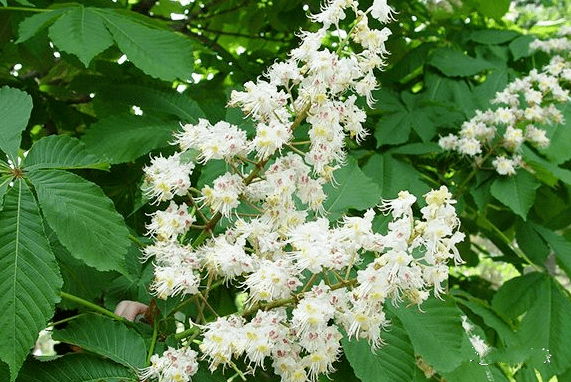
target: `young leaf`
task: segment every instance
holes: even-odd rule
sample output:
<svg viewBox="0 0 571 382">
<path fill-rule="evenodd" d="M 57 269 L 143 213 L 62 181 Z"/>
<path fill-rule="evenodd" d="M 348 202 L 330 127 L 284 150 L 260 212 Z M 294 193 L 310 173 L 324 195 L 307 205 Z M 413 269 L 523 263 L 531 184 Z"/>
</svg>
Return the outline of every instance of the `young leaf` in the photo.
<svg viewBox="0 0 571 382">
<path fill-rule="evenodd" d="M 49 28 L 49 35 L 53 42 L 57 48 L 68 53 L 76 55 L 83 64 L 87 67 L 93 58 L 98 54 L 102 52 L 113 44 L 113 39 L 99 15 L 90 8 L 79 5 L 63 15 Z"/>
<path fill-rule="evenodd" d="M 72 255 L 99 270 L 116 270 L 125 273 L 124 257 L 130 242 L 128 238 L 129 232 L 122 218 L 114 209 L 112 201 L 106 197 L 98 186 L 74 174 L 59 170 L 37 170 L 28 172 L 29 178 L 34 186 L 44 215 L 49 225 L 56 233 L 62 244 L 70 251 Z"/>
<path fill-rule="evenodd" d="M 0 89 L 0 149 L 11 159 L 13 163 L 17 163 L 18 151 L 20 144 L 22 131 L 26 128 L 32 108 L 32 98 L 26 93 L 20 90 L 10 88 L 6 86 Z"/>
<path fill-rule="evenodd" d="M 0 215 L 0 309 L 2 316 L 0 323 L 0 358 L 9 365 L 13 381 L 33 344 L 39 331 L 45 328 L 48 320 L 52 317 L 55 304 L 59 299 L 58 292 L 62 283 L 56 261 L 44 232 L 40 213 L 33 196 L 23 179 L 16 179 L 12 188 L 5 194 L 4 207 Z"/>
<path fill-rule="evenodd" d="M 461 326 L 461 317 L 462 313 L 451 298 L 446 298 L 443 302 L 435 298 L 431 298 L 422 304 L 422 311 L 415 307 L 409 307 L 401 306 L 394 310 L 396 315 L 401 321 L 413 345 L 415 353 L 420 355 L 439 372 L 446 372 L 455 369 L 463 360 L 461 349 L 465 334 Z"/>
<path fill-rule="evenodd" d="M 140 368 L 145 367 L 146 359 L 146 348 L 144 340 L 137 332 L 114 320 L 97 315 L 84 316 L 72 321 L 65 329 L 54 331 L 52 338 L 55 340 L 78 346 L 88 351 L 110 359 L 116 362 L 131 368 L 135 371 Z"/>
<path fill-rule="evenodd" d="M 134 18 L 128 17 L 111 9 L 93 9 L 103 19 L 107 28 L 113 36 L 120 49 L 134 65 L 150 76 L 171 82 L 176 79 L 188 79 L 192 71 L 193 56 L 190 42 L 181 36 L 169 31 L 151 28 L 138 22 Z"/>
<path fill-rule="evenodd" d="M 69 354 L 51 361 L 40 362 L 31 357 L 27 360 L 16 382 L 120 382 L 139 382 L 138 376 L 130 369 L 112 361 L 87 354 L 76 353 L 74 354 Z"/>
<path fill-rule="evenodd" d="M 109 169 L 109 164 L 104 162 L 101 158 L 90 153 L 86 150 L 86 146 L 82 142 L 75 138 L 64 135 L 52 135 L 43 138 L 35 142 L 23 162 L 23 166 L 28 170 L 52 168 L 67 169 L 79 169 L 83 168 L 100 169 Z"/>
<path fill-rule="evenodd" d="M 349 158 L 348 164 L 343 167 L 334 173 L 334 176 L 339 185 L 334 187 L 330 184 L 324 185 L 324 191 L 327 196 L 327 198 L 323 205 L 329 213 L 328 217 L 333 221 L 340 217 L 342 213 L 349 208 L 364 209 L 372 207 L 380 201 L 380 191 L 377 185 L 368 177 L 362 172 L 354 158 Z"/>
<path fill-rule="evenodd" d="M 177 121 L 164 121 L 157 118 L 145 117 L 140 117 L 126 114 L 124 115 L 112 116 L 101 120 L 96 123 L 91 125 L 81 140 L 88 147 L 89 151 L 107 159 L 112 164 L 122 163 L 132 161 L 156 148 L 168 146 L 169 141 L 172 141 L 172 133 L 179 126 Z"/>
<path fill-rule="evenodd" d="M 382 337 L 387 343 L 374 353 L 371 351 L 371 347 L 366 340 L 361 340 L 353 339 L 349 340 L 344 337 L 342 341 L 343 350 L 357 377 L 364 382 L 381 382 L 404 381 L 411 381 L 415 374 L 416 370 L 414 350 L 409 338 L 401 323 L 397 318 L 393 318 L 391 326 L 387 331 L 383 331 Z"/>
<path fill-rule="evenodd" d="M 530 173 L 526 171 L 518 171 L 516 175 L 508 177 L 499 178 L 494 181 L 490 189 L 492 195 L 501 202 L 512 210 L 512 211 L 526 220 L 527 214 L 534 202 L 535 192 L 540 185 Z"/>
</svg>

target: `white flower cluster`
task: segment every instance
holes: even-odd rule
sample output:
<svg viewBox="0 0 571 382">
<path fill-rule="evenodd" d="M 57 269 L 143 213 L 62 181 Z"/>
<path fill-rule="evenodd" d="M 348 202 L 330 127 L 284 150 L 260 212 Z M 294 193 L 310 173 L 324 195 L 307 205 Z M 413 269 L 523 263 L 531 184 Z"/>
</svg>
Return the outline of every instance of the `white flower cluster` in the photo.
<svg viewBox="0 0 571 382">
<path fill-rule="evenodd" d="M 492 156 L 491 164 L 500 175 L 514 175 L 517 168 L 524 164 L 520 154 L 522 145 L 526 142 L 538 148 L 546 148 L 550 143 L 545 131 L 541 126 L 564 123 L 564 117 L 556 105 L 571 101 L 568 88 L 571 81 L 571 60 L 556 54 L 541 71 L 534 69 L 525 77 L 518 79 L 511 83 L 502 91 L 497 93 L 491 103 L 504 105 L 495 109 L 489 109 L 483 112 L 478 110 L 472 119 L 464 123 L 458 135 L 451 134 L 439 140 L 439 145 L 446 150 L 454 150 L 461 154 L 473 157 L 480 166 L 484 165 L 482 158 Z M 545 41 L 538 40 L 531 44 L 532 49 L 540 49 L 550 53 L 554 51 L 571 51 L 568 39 L 563 38 L 567 43 L 556 42 L 560 39 Z"/>
<path fill-rule="evenodd" d="M 245 294 L 245 311 L 195 326 L 203 332 L 199 349 L 212 370 L 220 366 L 235 366 L 233 360 L 243 358 L 253 371 L 269 362 L 283 381 L 316 381 L 320 374 L 329 374 L 340 354 L 342 330 L 352 338 L 366 339 L 374 351 L 382 345 L 381 329 L 389 324 L 382 309 L 386 299 L 420 305 L 432 291 L 437 298 L 443 291 L 450 259 L 462 262 L 455 246 L 463 238 L 450 194 L 445 187 L 425 194 L 426 206 L 421 209 L 422 219 L 414 219 L 412 207 L 417 198 L 403 190 L 397 199 L 383 201 L 379 210 L 393 217 L 385 235 L 373 232 L 375 209 L 370 209 L 362 216 L 345 217 L 333 228 L 325 217 L 323 184 L 333 181 L 333 171 L 345 162 L 344 142 L 347 134 L 359 141 L 367 135 L 362 125 L 367 115 L 356 105 L 357 95 L 372 103 L 372 92 L 377 86 L 373 70 L 382 68 L 388 29 L 376 30 L 368 28 L 368 14 L 384 23 L 392 20 L 393 11 L 384 0 L 375 0 L 368 10 L 360 11 L 356 0 L 328 0 L 312 20 L 323 25 L 317 32 L 301 32 L 302 44 L 291 52 L 290 60 L 273 65 L 262 79 L 245 84 L 245 91 L 232 93 L 230 104 L 240 107 L 256 124 L 255 136 L 249 139 L 244 131 L 226 122 L 211 123 L 203 119 L 194 125 L 185 125 L 175 138 L 182 151 L 168 158 L 156 157 L 146 169 L 146 194 L 157 202 L 171 201 L 166 210 L 153 213 L 147 230 L 156 243 L 145 248 L 143 260 L 153 259 L 155 278 L 150 288 L 159 299 L 197 294 L 204 288 L 203 277 L 208 276 L 208 285 L 218 280 L 230 283 Z M 153 364 L 143 372 L 144 378 L 162 381 L 187 381 L 196 369 L 196 354 L 187 347 L 153 356 Z M 230 170 L 199 190 L 191 188 L 188 179 L 194 166 L 189 162 L 184 170 L 183 158 L 193 157 L 201 164 L 214 160 L 224 160 Z M 305 121 L 308 125 L 309 141 L 293 142 L 293 130 Z M 203 221 L 203 234 L 190 246 L 188 233 L 198 217 Z M 205 239 L 222 216 L 230 220 L 224 233 Z M 340 26 L 348 11 L 356 14 L 353 26 L 346 31 Z M 325 36 L 337 39 L 337 52 L 321 46 Z M 176 195 L 185 196 L 193 208 L 172 201 Z M 375 259 L 364 265 L 364 258 Z"/>
<path fill-rule="evenodd" d="M 375 351 L 382 343 L 380 330 L 389 324 L 382 309 L 388 298 L 396 304 L 404 301 L 419 305 L 428 298 L 431 289 L 436 297 L 444 291 L 443 284 L 448 278 L 447 262 L 452 258 L 456 264 L 462 262 L 455 245 L 463 240 L 450 192 L 444 186 L 425 195 L 427 205 L 421 209 L 422 219 L 414 219 L 412 207 L 417 198 L 403 190 L 397 199 L 383 201 L 380 211 L 393 214 L 386 236 L 372 231 L 372 223 L 376 213 L 371 208 L 361 217 L 345 217 L 338 227 L 330 228 L 328 220 L 324 218 L 302 223 L 283 234 L 270 231 L 257 218 L 249 222 L 241 220 L 224 235 L 214 238 L 195 250 L 172 243 L 147 247 L 146 254 L 163 264 L 167 261 L 175 266 L 156 268 L 154 289 L 159 297 L 198 293 L 197 271 L 202 270 L 228 281 L 237 280 L 249 297 L 247 303 L 252 309 L 282 301 L 291 309 L 280 308 L 260 312 L 249 322 L 239 316 L 222 317 L 206 325 L 200 349 L 214 371 L 219 365 L 231 365 L 232 359 L 245 356 L 252 368 L 262 365 L 269 356 L 276 372 L 284 381 L 301 380 L 316 381 L 318 374 L 331 372 L 340 351 L 341 327 L 350 337 L 367 339 Z M 301 290 L 308 273 L 318 275 L 335 274 L 334 280 L 314 285 L 308 293 Z M 345 279 L 354 265 L 359 265 L 354 283 Z M 374 254 L 374 261 L 362 266 L 363 256 L 366 252 Z"/>
<path fill-rule="evenodd" d="M 161 382 L 167 382 L 171 381 L 182 382 L 190 382 L 192 376 L 198 371 L 197 352 L 187 347 L 176 349 L 170 347 L 160 356 L 154 354 L 151 358 L 151 365 L 143 370 L 140 375 L 142 380 L 155 379 Z"/>
</svg>

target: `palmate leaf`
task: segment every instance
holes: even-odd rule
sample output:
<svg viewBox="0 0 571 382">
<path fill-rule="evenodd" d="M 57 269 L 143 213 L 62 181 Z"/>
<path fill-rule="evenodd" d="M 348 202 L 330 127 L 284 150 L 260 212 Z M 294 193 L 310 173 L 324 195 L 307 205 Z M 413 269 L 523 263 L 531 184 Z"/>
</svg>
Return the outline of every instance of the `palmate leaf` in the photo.
<svg viewBox="0 0 571 382">
<path fill-rule="evenodd" d="M 157 118 L 145 117 L 141 117 L 124 114 L 126 115 L 113 116 L 101 120 L 90 126 L 82 140 L 89 149 L 89 151 L 107 159 L 112 164 L 122 163 L 132 161 L 154 149 L 167 146 L 172 139 L 172 132 L 180 126 L 177 121 L 165 121 Z"/>
<path fill-rule="evenodd" d="M 98 354 L 135 370 L 145 367 L 146 357 L 146 347 L 143 338 L 136 332 L 117 321 L 96 315 L 88 315 L 79 318 L 73 321 L 63 330 L 54 331 L 52 338 L 55 340 L 78 346 L 90 352 Z"/>
<path fill-rule="evenodd" d="M 140 23 L 135 22 L 133 18 L 110 9 L 93 9 L 104 22 L 120 49 L 134 65 L 150 76 L 168 81 L 172 81 L 178 78 L 187 80 L 192 72 L 193 55 L 190 42 L 181 36 L 169 31 L 150 28 Z"/>
<path fill-rule="evenodd" d="M 99 270 L 115 270 L 125 273 L 124 257 L 130 242 L 128 238 L 129 233 L 122 218 L 114 209 L 112 201 L 106 197 L 98 186 L 76 175 L 60 170 L 38 170 L 27 173 L 35 188 L 42 211 L 49 225 L 56 233 L 61 243 L 69 250 L 72 255 Z"/>
<path fill-rule="evenodd" d="M 400 321 L 396 317 L 391 317 L 392 324 L 388 330 L 383 332 L 381 336 L 386 343 L 374 353 L 371 351 L 371 347 L 366 340 L 358 340 L 354 339 L 348 340 L 344 337 L 342 341 L 343 350 L 357 377 L 363 382 L 397 382 L 412 381 L 416 373 L 420 372 L 415 365 L 415 356 L 413 347 L 407 334 Z"/>
<path fill-rule="evenodd" d="M 18 156 L 18 151 L 20 144 L 22 131 L 26 128 L 32 108 L 32 98 L 26 93 L 20 90 L 6 87 L 0 88 L 0 149 L 15 163 Z"/>
<path fill-rule="evenodd" d="M 80 5 L 75 7 L 57 19 L 49 29 L 49 36 L 57 48 L 68 53 L 76 55 L 83 64 L 87 67 L 93 58 L 98 54 L 102 52 L 113 44 L 113 39 L 100 16 L 91 9 Z"/>
<path fill-rule="evenodd" d="M 88 152 L 85 146 L 82 142 L 75 138 L 63 135 L 51 135 L 43 138 L 35 142 L 23 162 L 23 166 L 28 170 L 52 168 L 67 169 L 80 169 L 84 168 L 99 169 L 108 169 L 109 165 L 100 158 Z"/>
<path fill-rule="evenodd" d="M 26 361 L 16 382 L 138 382 L 140 378 L 130 369 L 117 363 L 91 355 L 78 353 L 79 354 L 70 354 L 52 361 L 41 362 L 31 358 Z"/>
<path fill-rule="evenodd" d="M 62 282 L 55 259 L 44 233 L 41 217 L 33 195 L 23 180 L 19 179 L 14 181 L 14 186 L 5 194 L 4 207 L 0 215 L 0 309 L 2 316 L 0 323 L 0 358 L 9 365 L 13 381 L 33 344 L 39 331 L 45 328 L 48 320 L 52 317 L 55 303 L 59 300 L 58 292 Z"/>
</svg>

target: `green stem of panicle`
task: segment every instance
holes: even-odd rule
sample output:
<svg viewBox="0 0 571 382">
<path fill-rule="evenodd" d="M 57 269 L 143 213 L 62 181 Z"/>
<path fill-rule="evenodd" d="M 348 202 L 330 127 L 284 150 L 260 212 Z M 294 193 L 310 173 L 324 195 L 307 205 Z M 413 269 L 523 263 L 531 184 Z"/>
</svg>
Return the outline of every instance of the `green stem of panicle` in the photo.
<svg viewBox="0 0 571 382">
<path fill-rule="evenodd" d="M 146 365 L 150 365 L 151 361 L 150 360 L 154 352 L 155 347 L 158 335 L 158 320 L 155 316 L 153 327 L 153 333 L 151 339 L 147 356 Z"/>
<path fill-rule="evenodd" d="M 60 292 L 60 296 L 65 299 L 76 303 L 86 307 L 94 311 L 130 326 L 134 326 L 134 323 L 130 321 L 123 317 L 119 316 L 112 312 L 102 307 L 81 298 L 64 292 Z"/>
</svg>

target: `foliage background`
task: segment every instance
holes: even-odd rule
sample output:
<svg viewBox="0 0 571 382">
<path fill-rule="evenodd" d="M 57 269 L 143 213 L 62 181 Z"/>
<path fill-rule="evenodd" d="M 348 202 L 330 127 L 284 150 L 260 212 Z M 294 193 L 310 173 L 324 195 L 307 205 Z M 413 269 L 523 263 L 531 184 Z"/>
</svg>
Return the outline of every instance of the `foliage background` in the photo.
<svg viewBox="0 0 571 382">
<path fill-rule="evenodd" d="M 170 152 L 171 133 L 180 125 L 205 117 L 213 121 L 226 120 L 250 130 L 239 111 L 225 108 L 230 91 L 255 78 L 298 43 L 297 30 L 311 28 L 305 14 L 319 10 L 319 1 L 254 1 L 246 0 L 177 2 L 168 0 L 116 1 L 95 0 L 72 3 L 38 0 L 0 1 L 0 135 L 2 155 L 0 230 L 0 379 L 24 381 L 138 380 L 134 371 L 148 363 L 153 327 L 142 323 L 132 324 L 109 314 L 120 300 L 128 299 L 151 303 L 152 264 L 139 262 L 148 215 L 153 209 L 140 193 L 142 167 L 149 162 L 149 153 Z M 424 381 L 431 367 L 435 372 L 431 380 L 464 381 L 524 381 L 571 380 L 571 301 L 568 288 L 571 271 L 571 205 L 568 200 L 571 181 L 571 109 L 563 109 L 568 123 L 550 130 L 553 145 L 544 152 L 530 152 L 535 173 L 523 172 L 512 178 L 501 178 L 490 170 L 473 174 L 471 164 L 441 151 L 436 142 L 439 136 L 455 131 L 479 109 L 488 109 L 490 99 L 510 81 L 549 61 L 544 53 L 529 54 L 528 43 L 538 36 L 544 38 L 556 33 L 569 16 L 569 1 L 520 1 L 510 7 L 508 0 L 465 0 L 428 4 L 415 0 L 393 1 L 399 13 L 389 44 L 389 67 L 379 75 L 383 87 L 375 93 L 376 103 L 366 123 L 372 134 L 361 147 L 351 146 L 352 166 L 339 172 L 338 180 L 352 180 L 343 202 L 331 208 L 330 220 L 365 208 L 406 188 L 418 196 L 443 183 L 455 190 L 463 229 L 470 236 L 460 251 L 467 265 L 455 269 L 449 281 L 450 295 L 442 301 L 432 300 L 423 306 L 425 314 L 401 306 L 390 311 L 394 326 L 385 336 L 388 344 L 375 356 L 364 343 L 344 342 L 345 355 L 332 379 L 371 381 Z M 54 339 L 83 347 L 84 352 L 41 362 L 28 355 L 38 331 L 52 321 L 74 319 L 55 328 Z M 156 351 L 176 342 L 174 309 L 180 301 L 157 301 L 159 329 Z M 460 315 L 467 315 L 481 337 L 495 349 L 485 365 L 480 365 L 461 325 Z M 229 314 L 236 309 L 231 289 L 218 288 L 215 298 L 218 311 Z M 222 165 L 209 164 L 194 176 L 199 186 L 226 172 Z M 197 380 L 224 380 L 230 377 L 201 371 Z M 368 188 L 372 203 L 355 201 L 359 189 Z M 21 165 L 22 175 L 7 167 L 28 152 Z M 273 376 L 264 371 L 250 380 L 272 380 Z M 196 313 L 192 305 L 181 310 L 190 318 Z"/>
</svg>

